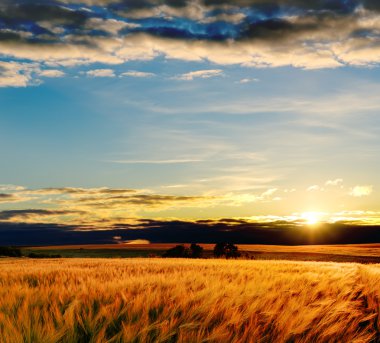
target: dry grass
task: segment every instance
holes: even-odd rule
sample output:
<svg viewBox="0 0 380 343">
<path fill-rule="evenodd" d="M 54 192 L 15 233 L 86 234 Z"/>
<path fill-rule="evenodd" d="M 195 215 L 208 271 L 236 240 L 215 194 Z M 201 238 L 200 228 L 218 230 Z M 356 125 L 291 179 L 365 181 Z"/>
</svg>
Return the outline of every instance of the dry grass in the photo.
<svg viewBox="0 0 380 343">
<path fill-rule="evenodd" d="M 380 265 L 367 266 L 355 264 L 267 261 L 187 260 L 135 259 L 68 259 L 52 260 L 4 259 L 0 262 L 0 341 L 8 343 L 18 342 L 43 343 L 58 342 L 242 342 L 380 342 L 379 302 L 380 294 Z"/>
<path fill-rule="evenodd" d="M 250 251 L 271 252 L 294 253 L 309 253 L 328 254 L 332 254 L 350 256 L 359 256 L 380 257 L 380 244 L 349 244 L 345 245 L 343 244 L 341 245 L 305 245 L 297 246 L 263 245 L 239 245 L 239 250 Z"/>
</svg>

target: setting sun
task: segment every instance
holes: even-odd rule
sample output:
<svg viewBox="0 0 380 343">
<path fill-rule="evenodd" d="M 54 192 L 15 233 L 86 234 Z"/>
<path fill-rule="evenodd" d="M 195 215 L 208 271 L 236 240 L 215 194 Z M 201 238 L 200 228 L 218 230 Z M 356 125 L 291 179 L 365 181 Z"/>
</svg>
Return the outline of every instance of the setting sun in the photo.
<svg viewBox="0 0 380 343">
<path fill-rule="evenodd" d="M 302 214 L 302 218 L 305 220 L 308 225 L 316 225 L 320 220 L 320 215 L 318 213 L 314 212 L 306 212 Z"/>
</svg>

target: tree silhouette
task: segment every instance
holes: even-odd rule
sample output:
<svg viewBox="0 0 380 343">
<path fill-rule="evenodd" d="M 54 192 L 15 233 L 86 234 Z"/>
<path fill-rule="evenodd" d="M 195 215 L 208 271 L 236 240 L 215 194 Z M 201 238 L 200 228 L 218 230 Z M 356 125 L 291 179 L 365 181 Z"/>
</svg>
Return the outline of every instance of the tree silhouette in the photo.
<svg viewBox="0 0 380 343">
<path fill-rule="evenodd" d="M 15 257 L 21 257 L 22 255 L 22 253 L 20 249 L 19 248 L 9 247 L 0 247 L 0 256 Z"/>
<path fill-rule="evenodd" d="M 174 247 L 167 250 L 162 256 L 165 257 L 169 257 L 190 258 L 198 258 L 202 257 L 203 251 L 204 250 L 200 245 L 193 243 L 192 243 L 190 247 L 191 248 L 188 248 L 183 245 L 178 245 Z"/>
<path fill-rule="evenodd" d="M 214 256 L 219 258 L 220 257 L 224 256 L 228 259 L 229 258 L 235 258 L 240 257 L 241 254 L 240 253 L 237 246 L 231 243 L 217 243 L 214 248 Z"/>
<path fill-rule="evenodd" d="M 225 248 L 227 243 L 217 243 L 214 247 L 214 248 L 213 252 L 215 257 L 222 257 L 225 253 Z"/>
<path fill-rule="evenodd" d="M 163 257 L 180 257 L 182 258 L 187 257 L 191 257 L 191 253 L 190 250 L 183 245 L 178 245 L 166 251 L 163 255 Z"/>
<path fill-rule="evenodd" d="M 191 257 L 194 258 L 201 258 L 204 250 L 201 246 L 195 243 L 192 243 L 190 247 L 191 253 Z"/>
</svg>

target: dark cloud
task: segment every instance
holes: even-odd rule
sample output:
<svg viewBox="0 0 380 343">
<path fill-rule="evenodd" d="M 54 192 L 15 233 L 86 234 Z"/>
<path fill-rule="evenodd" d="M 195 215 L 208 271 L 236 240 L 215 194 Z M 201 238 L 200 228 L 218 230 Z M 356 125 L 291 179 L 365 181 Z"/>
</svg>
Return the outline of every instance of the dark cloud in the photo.
<svg viewBox="0 0 380 343">
<path fill-rule="evenodd" d="M 27 1 L 3 1 L 0 5 L 0 58 L 11 60 L 23 60 L 68 65 L 88 63 L 119 64 L 132 60 L 146 60 L 161 56 L 197 61 L 206 60 L 220 64 L 242 64 L 246 66 L 263 66 L 272 67 L 289 65 L 305 68 L 339 67 L 346 64 L 360 66 L 380 63 L 378 52 L 380 44 L 380 25 L 377 19 L 380 9 L 379 1 L 369 0 L 303 0 L 238 0 L 234 1 L 218 0 L 177 1 L 173 0 L 93 0 Z M 1 86 L 12 85 L 12 77 L 0 81 Z M 31 82 L 31 78 L 15 85 L 24 85 Z"/>
<path fill-rule="evenodd" d="M 376 9 L 380 8 L 379 4 L 377 0 L 201 0 L 197 1 L 181 0 L 91 0 L 79 0 L 77 1 L 72 0 L 68 1 L 63 1 L 69 3 L 100 4 L 119 9 L 123 8 L 131 10 L 136 9 L 152 8 L 164 5 L 175 8 L 182 8 L 187 7 L 191 2 L 201 6 L 216 8 L 237 7 L 249 8 L 251 7 L 267 9 L 274 9 L 282 7 L 298 8 L 306 10 L 320 10 L 341 11 L 352 10 L 360 5 L 370 9 Z"/>
<path fill-rule="evenodd" d="M 56 200 L 55 203 L 60 204 L 64 204 L 68 206 L 81 207 L 85 207 L 92 210 L 97 209 L 115 209 L 129 205 L 141 207 L 143 209 L 171 206 L 185 206 L 190 207 L 198 203 L 210 200 L 217 199 L 213 197 L 199 196 L 177 196 L 167 195 L 151 194 L 121 195 L 114 195 L 111 193 L 105 193 L 101 194 L 97 194 L 93 196 L 83 196 L 76 198 L 71 198 L 67 200 Z"/>
<path fill-rule="evenodd" d="M 0 41 L 9 42 L 19 42 L 23 41 L 21 35 L 15 32 L 1 32 L 0 30 Z"/>
<path fill-rule="evenodd" d="M 14 198 L 14 195 L 13 194 L 1 193 L 0 194 L 0 202 L 2 199 L 6 199 L 5 200 Z M 1 69 L 0 71 L 1 73 Z"/>
<path fill-rule="evenodd" d="M 195 196 L 181 196 L 161 195 L 157 195 L 151 194 L 153 195 L 140 194 L 142 195 L 138 195 L 126 197 L 113 197 L 108 199 L 115 200 L 124 200 L 129 203 L 143 205 L 148 205 L 161 204 L 169 202 L 190 202 L 205 199 L 207 197 Z"/>
<path fill-rule="evenodd" d="M 79 35 L 90 34 L 89 29 L 86 24 L 90 18 L 116 18 L 120 15 L 126 17 L 136 15 L 136 10 L 140 10 L 139 18 L 135 18 L 134 22 L 139 24 L 138 28 L 127 28 L 123 31 L 125 35 L 135 32 L 141 32 L 162 37 L 184 39 L 203 39 L 210 40 L 237 39 L 249 37 L 271 38 L 274 33 L 279 36 L 283 36 L 293 32 L 300 32 L 318 28 L 322 23 L 322 19 L 328 14 L 331 18 L 338 17 L 351 16 L 361 5 L 370 10 L 377 10 L 380 6 L 373 1 L 299 1 L 293 0 L 259 1 L 252 0 L 220 1 L 207 0 L 198 2 L 184 1 L 98 1 L 106 6 L 102 11 L 91 10 L 87 11 L 73 1 L 63 2 L 28 2 L 17 0 L 11 2 L 7 2 L 0 7 L 0 28 L 15 30 L 27 31 L 33 35 L 25 38 L 29 41 L 45 34 L 55 35 L 56 42 L 62 41 L 64 32 L 60 31 L 53 32 L 55 27 L 62 27 L 66 30 L 65 34 L 74 34 Z M 221 15 L 243 13 L 246 18 L 240 23 L 230 26 Z M 309 16 L 314 18 L 314 23 L 300 25 L 289 20 L 288 16 Z M 21 38 L 16 33 L 7 31 L 0 39 L 8 40 Z M 201 7 L 196 16 L 193 10 L 185 10 L 191 5 Z M 97 3 L 96 1 L 82 1 L 83 5 Z M 216 17 L 213 21 L 209 22 L 210 17 Z M 164 4 L 167 11 L 161 8 Z M 51 24 L 43 26 L 46 22 Z"/>
<path fill-rule="evenodd" d="M 96 188 L 91 189 L 81 188 L 61 187 L 63 188 L 46 188 L 30 190 L 25 190 L 21 191 L 21 194 L 40 196 L 53 196 L 55 200 L 51 200 L 52 203 L 73 207 L 80 206 L 92 207 L 105 209 L 108 208 L 112 209 L 121 205 L 133 205 L 153 207 L 163 205 L 190 204 L 203 201 L 218 199 L 214 197 L 202 196 L 181 196 L 171 195 L 149 194 L 138 194 L 138 191 L 130 189 Z M 12 197 L 7 195 L 7 199 Z"/>
<path fill-rule="evenodd" d="M 291 35 L 296 35 L 300 33 L 304 33 L 308 31 L 312 31 L 317 29 L 319 25 L 315 22 L 307 23 L 299 23 L 294 24 L 286 20 L 274 18 L 260 21 L 249 25 L 241 32 L 240 36 L 241 38 L 260 39 L 266 40 L 269 39 L 275 39 L 282 40 L 287 38 Z"/>
<path fill-rule="evenodd" d="M 55 210 L 33 209 L 25 209 L 21 210 L 8 210 L 0 211 L 0 221 L 6 221 L 14 219 L 21 220 L 29 219 L 34 217 L 38 217 L 38 218 L 42 217 L 51 216 L 59 216 L 76 214 L 80 214 L 82 212 L 78 211 Z"/>
<path fill-rule="evenodd" d="M 85 188 L 63 187 L 58 187 L 54 188 L 52 187 L 50 188 L 45 188 L 30 190 L 25 190 L 24 193 L 31 194 L 60 194 L 83 195 L 89 195 L 89 194 L 93 195 L 97 194 L 104 195 L 110 194 L 108 195 L 118 194 L 133 193 L 137 190 L 127 189 L 103 188 Z"/>
<path fill-rule="evenodd" d="M 21 196 L 17 194 L 9 193 L 0 193 L 0 203 L 5 203 L 20 202 L 25 201 L 30 199 Z M 1 74 L 1 68 L 0 70 L 0 76 Z"/>
<path fill-rule="evenodd" d="M 380 226 L 360 226 L 347 223 L 321 224 L 318 229 L 310 230 L 299 223 L 287 222 L 256 223 L 241 221 L 226 223 L 226 220 L 218 221 L 189 222 L 185 221 L 162 221 L 142 219 L 136 224 L 120 224 L 111 226 L 106 230 L 99 230 L 88 228 L 84 229 L 80 227 L 51 224 L 0 223 L 0 241 L 2 245 L 51 245 L 74 244 L 104 244 L 115 243 L 113 236 L 120 236 L 123 241 L 139 239 L 145 239 L 155 243 L 204 243 L 231 242 L 237 244 L 282 244 L 291 245 L 314 244 L 343 244 L 376 243 L 380 242 Z"/>
<path fill-rule="evenodd" d="M 74 11 L 53 2 L 44 1 L 46 2 L 24 2 L 15 0 L 17 1 L 8 2 L 1 6 L 0 7 L 0 20 L 3 22 L 8 24 L 27 23 L 31 24 L 35 22 L 48 20 L 58 25 L 83 25 L 87 17 L 86 12 L 79 10 Z"/>
</svg>

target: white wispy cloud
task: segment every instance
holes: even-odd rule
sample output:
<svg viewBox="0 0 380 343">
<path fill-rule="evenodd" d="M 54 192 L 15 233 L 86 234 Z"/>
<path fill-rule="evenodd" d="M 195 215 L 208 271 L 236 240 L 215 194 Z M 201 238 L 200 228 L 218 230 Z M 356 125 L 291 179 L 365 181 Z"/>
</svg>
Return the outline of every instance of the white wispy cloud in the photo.
<svg viewBox="0 0 380 343">
<path fill-rule="evenodd" d="M 164 160 L 117 160 L 107 161 L 109 162 L 123 164 L 177 164 L 188 163 L 201 162 L 204 160 L 200 159 L 168 159 Z"/>
<path fill-rule="evenodd" d="M 174 79 L 179 80 L 191 81 L 197 78 L 201 78 L 205 79 L 215 77 L 223 76 L 223 70 L 219 69 L 211 69 L 207 70 L 202 70 L 194 71 L 175 76 Z"/>
<path fill-rule="evenodd" d="M 17 185 L 7 184 L 2 184 L 4 185 L 0 185 L 0 191 L 21 191 L 25 189 L 25 187 Z"/>
<path fill-rule="evenodd" d="M 342 185 L 343 181 L 343 179 L 339 178 L 338 178 L 334 180 L 330 180 L 326 181 L 325 185 L 328 186 L 338 186 Z"/>
<path fill-rule="evenodd" d="M 90 70 L 86 72 L 86 75 L 92 77 L 114 77 L 116 76 L 114 70 L 110 69 L 93 69 L 95 70 Z"/>
<path fill-rule="evenodd" d="M 50 69 L 46 70 L 42 70 L 37 74 L 42 77 L 53 78 L 63 77 L 66 74 L 62 71 L 53 69 Z"/>
<path fill-rule="evenodd" d="M 273 188 L 269 189 L 261 194 L 261 198 L 262 197 L 266 198 L 271 196 L 275 194 L 273 193 L 275 193 L 279 190 L 276 188 Z"/>
<path fill-rule="evenodd" d="M 358 185 L 352 188 L 351 189 L 349 194 L 354 197 L 360 197 L 369 196 L 373 191 L 373 186 L 371 185 Z"/>
<path fill-rule="evenodd" d="M 253 82 L 259 82 L 259 79 L 255 78 L 244 78 L 240 80 L 235 83 L 245 84 Z"/>
<path fill-rule="evenodd" d="M 0 204 L 5 204 L 14 203 L 25 202 L 31 200 L 33 199 L 30 197 L 22 196 L 21 194 L 9 193 L 0 193 Z"/>
<path fill-rule="evenodd" d="M 318 191 L 322 189 L 321 188 L 319 185 L 313 185 L 309 186 L 306 190 L 308 192 L 314 191 Z"/>
<path fill-rule="evenodd" d="M 121 73 L 120 76 L 132 77 L 143 78 L 152 77 L 156 76 L 156 74 L 148 72 L 144 72 L 132 70 L 129 71 Z"/>
<path fill-rule="evenodd" d="M 86 21 L 85 28 L 87 29 L 94 30 L 98 30 L 110 33 L 115 35 L 121 30 L 125 28 L 136 28 L 140 26 L 139 24 L 131 23 L 126 22 L 114 19 L 113 19 L 112 19 L 90 18 L 90 19 Z"/>
<path fill-rule="evenodd" d="M 298 114 L 300 117 L 297 122 L 303 125 L 312 126 L 316 124 L 329 128 L 335 129 L 337 120 L 344 120 L 349 115 L 355 115 L 359 112 L 370 112 L 377 113 L 380 109 L 380 103 L 378 99 L 380 88 L 377 83 L 368 82 L 359 86 L 347 87 L 334 94 L 323 94 L 316 97 L 307 95 L 289 97 L 271 96 L 269 102 L 267 96 L 257 97 L 253 95 L 240 97 L 239 99 L 218 99 L 218 101 L 200 102 L 196 102 L 192 103 L 187 106 L 158 106 L 149 102 L 137 105 L 140 107 L 158 113 L 176 114 L 181 113 L 212 113 L 238 115 L 248 115 L 266 113 L 281 113 Z M 351 133 L 355 132 L 355 127 L 345 126 L 345 130 L 351 130 Z M 324 119 L 322 123 L 320 119 Z"/>
</svg>

